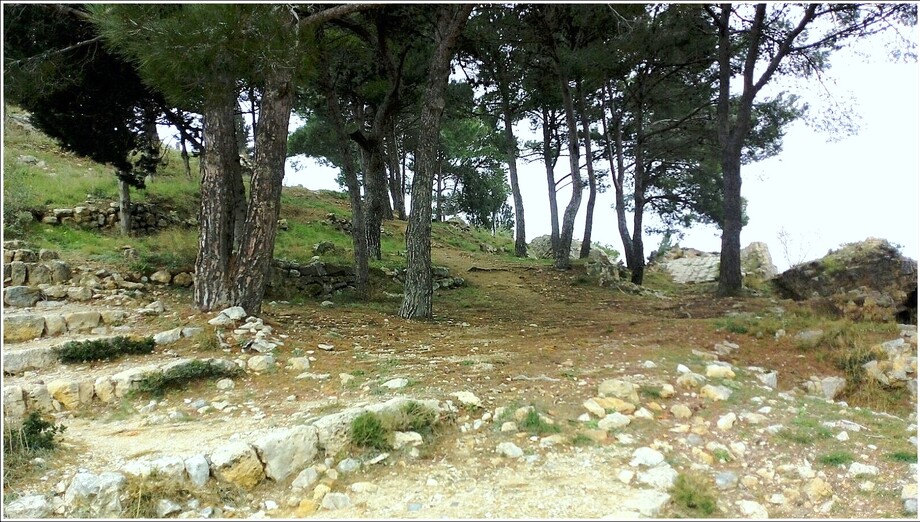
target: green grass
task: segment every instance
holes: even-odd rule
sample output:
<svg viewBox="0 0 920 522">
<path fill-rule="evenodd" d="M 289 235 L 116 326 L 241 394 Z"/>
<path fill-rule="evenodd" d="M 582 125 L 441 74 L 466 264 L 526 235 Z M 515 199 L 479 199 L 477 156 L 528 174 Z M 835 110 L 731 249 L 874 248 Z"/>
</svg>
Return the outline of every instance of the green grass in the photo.
<svg viewBox="0 0 920 522">
<path fill-rule="evenodd" d="M 580 447 L 589 446 L 593 446 L 595 443 L 595 441 L 586 435 L 581 433 L 578 433 L 572 438 L 571 443 L 574 446 Z"/>
<path fill-rule="evenodd" d="M 918 460 L 917 453 L 914 449 L 914 451 L 897 451 L 887 454 L 886 457 L 891 460 L 896 462 L 911 463 L 916 463 Z"/>
<path fill-rule="evenodd" d="M 846 451 L 838 450 L 818 456 L 818 462 L 830 466 L 835 466 L 846 465 L 854 461 L 855 459 L 854 455 Z"/>
<path fill-rule="evenodd" d="M 384 428 L 383 424 L 378 416 L 369 412 L 360 415 L 351 422 L 350 439 L 353 444 L 359 447 L 385 450 L 390 447 L 389 437 L 390 433 Z"/>
<path fill-rule="evenodd" d="M 529 410 L 526 416 L 522 419 L 518 425 L 519 428 L 530 433 L 532 435 L 536 435 L 541 436 L 551 434 L 558 433 L 562 430 L 557 424 L 550 424 L 543 419 L 535 408 Z"/>
<path fill-rule="evenodd" d="M 237 376 L 243 371 L 238 368 L 231 370 L 211 364 L 202 360 L 192 360 L 186 364 L 172 368 L 165 372 L 156 372 L 146 375 L 131 391 L 131 396 L 142 395 L 161 397 L 170 389 L 182 388 L 192 382 L 204 379 L 211 379 Z"/>
<path fill-rule="evenodd" d="M 698 475 L 684 473 L 680 473 L 670 491 L 672 499 L 671 504 L 672 512 L 670 518 L 706 518 L 718 516 L 717 497 L 710 481 Z"/>
</svg>

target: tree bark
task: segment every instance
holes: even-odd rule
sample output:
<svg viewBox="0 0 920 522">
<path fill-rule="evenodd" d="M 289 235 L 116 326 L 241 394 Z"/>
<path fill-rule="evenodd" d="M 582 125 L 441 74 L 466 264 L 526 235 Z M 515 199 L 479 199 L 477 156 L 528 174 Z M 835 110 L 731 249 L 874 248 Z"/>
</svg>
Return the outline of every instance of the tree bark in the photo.
<svg viewBox="0 0 920 522">
<path fill-rule="evenodd" d="M 473 8 L 473 4 L 452 4 L 441 6 L 434 38 L 435 45 L 429 66 L 421 111 L 417 165 L 412 185 L 412 201 L 406 238 L 407 266 L 404 299 L 398 315 L 404 318 L 432 318 L 431 235 L 431 199 L 433 175 L 436 168 L 439 135 L 445 103 L 444 95 L 449 78 L 450 66 L 457 40 Z"/>
<path fill-rule="evenodd" d="M 128 183 L 120 177 L 118 181 L 119 193 L 119 209 L 120 231 L 121 235 L 126 236 L 130 235 L 132 227 L 131 208 L 130 187 Z"/>
<path fill-rule="evenodd" d="M 236 100 L 235 88 L 228 84 L 220 96 L 207 102 L 203 110 L 203 139 L 201 159 L 201 205 L 199 211 L 199 251 L 196 260 L 194 297 L 196 306 L 203 311 L 225 308 L 230 305 L 231 296 L 229 283 L 234 231 L 233 212 L 232 178 L 240 178 L 239 159 L 235 140 L 234 115 Z"/>
<path fill-rule="evenodd" d="M 406 220 L 405 199 L 404 192 L 400 189 L 403 185 L 401 178 L 398 143 L 395 121 L 391 124 L 391 127 L 385 138 L 385 144 L 387 163 L 387 168 L 389 173 L 388 182 L 393 208 L 399 220 Z"/>
<path fill-rule="evenodd" d="M 293 72 L 288 68 L 268 74 L 261 100 L 258 130 L 255 136 L 255 149 L 253 173 L 246 221 L 238 257 L 233 267 L 233 301 L 251 314 L 256 316 L 260 313 L 265 286 L 270 269 L 280 210 L 280 200 L 286 154 L 289 122 L 294 100 Z"/>
<path fill-rule="evenodd" d="M 563 215 L 559 247 L 555 253 L 554 267 L 558 270 L 566 270 L 570 268 L 570 252 L 576 216 L 581 204 L 583 187 L 580 171 L 579 150 L 577 138 L 577 125 L 575 117 L 571 90 L 567 80 L 557 63 L 557 72 L 559 76 L 568 136 L 569 159 L 571 178 L 572 195 Z"/>
<path fill-rule="evenodd" d="M 601 119 L 605 138 L 606 152 L 615 193 L 615 208 L 618 230 L 624 249 L 624 256 L 630 270 L 634 265 L 632 249 L 632 240 L 629 230 L 626 216 L 624 183 L 625 177 L 625 170 L 622 134 L 622 113 L 615 114 L 611 106 L 609 107 L 614 126 L 614 144 L 612 144 L 606 121 L 606 115 Z M 603 102 L 606 106 L 609 101 L 609 91 L 605 90 Z"/>
<path fill-rule="evenodd" d="M 180 136 L 181 152 L 181 156 L 183 163 L 184 168 L 187 178 L 192 179 L 192 174 L 190 164 L 190 160 L 185 139 L 184 136 Z"/>
<path fill-rule="evenodd" d="M 550 111 L 545 106 L 542 111 L 543 146 L 542 151 L 546 177 L 550 211 L 551 227 L 551 244 L 554 258 L 560 242 L 558 204 L 556 194 L 556 185 L 554 169 L 559 154 L 554 153 L 552 146 L 553 130 Z"/>
<path fill-rule="evenodd" d="M 586 161 L 586 168 L 589 184 L 589 196 L 586 209 L 585 229 L 579 257 L 584 258 L 588 257 L 591 247 L 591 240 L 593 224 L 594 211 L 597 193 L 597 183 L 593 165 L 592 143 L 590 131 L 589 118 L 587 112 L 587 107 L 586 96 L 582 88 L 581 80 L 576 84 L 583 135 L 584 133 L 584 138 Z"/>
<path fill-rule="evenodd" d="M 502 94 L 502 113 L 504 121 L 504 132 L 506 144 L 506 152 L 510 183 L 514 205 L 515 225 L 515 257 L 527 257 L 527 247 L 523 200 L 520 188 L 517 166 L 517 142 L 513 130 L 514 118 L 506 94 L 503 89 Z"/>
<path fill-rule="evenodd" d="M 636 115 L 636 137 L 634 147 L 634 156 L 635 164 L 634 168 L 633 215 L 632 253 L 634 265 L 631 269 L 631 282 L 637 285 L 641 285 L 644 279 L 645 257 L 642 231 L 644 212 L 646 188 L 645 184 L 644 131 L 644 106 L 641 98 L 637 102 Z"/>
</svg>

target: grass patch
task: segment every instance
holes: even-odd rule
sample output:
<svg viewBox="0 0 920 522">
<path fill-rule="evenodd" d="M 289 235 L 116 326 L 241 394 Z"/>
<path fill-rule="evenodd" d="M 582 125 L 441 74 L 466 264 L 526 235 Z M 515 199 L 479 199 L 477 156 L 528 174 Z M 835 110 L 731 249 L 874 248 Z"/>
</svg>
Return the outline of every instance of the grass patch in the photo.
<svg viewBox="0 0 920 522">
<path fill-rule="evenodd" d="M 202 360 L 192 360 L 186 364 L 172 368 L 164 372 L 158 372 L 146 375 L 130 392 L 132 396 L 143 395 L 161 397 L 169 390 L 184 387 L 190 383 L 199 380 L 238 376 L 243 371 L 237 367 L 233 369 L 215 365 Z"/>
<path fill-rule="evenodd" d="M 718 516 L 717 497 L 710 481 L 698 475 L 684 473 L 680 473 L 670 491 L 672 497 L 671 506 L 672 511 L 671 518 L 708 518 Z"/>
<path fill-rule="evenodd" d="M 721 448 L 717 448 L 713 450 L 713 456 L 721 462 L 726 463 L 730 462 L 734 460 L 730 452 L 725 449 Z"/>
<path fill-rule="evenodd" d="M 180 505 L 184 504 L 192 493 L 189 483 L 162 476 L 155 471 L 146 477 L 127 475 L 122 495 L 125 516 L 129 518 L 148 519 L 158 518 L 157 505 L 160 500 L 170 500 Z"/>
<path fill-rule="evenodd" d="M 413 401 L 409 401 L 395 410 L 378 413 L 366 412 L 355 418 L 351 423 L 350 440 L 355 447 L 368 448 L 384 451 L 392 447 L 393 433 L 397 431 L 413 431 L 425 437 L 432 435 L 438 419 L 438 412 L 420 403 Z"/>
<path fill-rule="evenodd" d="M 854 455 L 846 451 L 835 451 L 819 456 L 818 461 L 824 465 L 833 466 L 847 465 L 855 460 Z"/>
<path fill-rule="evenodd" d="M 115 338 L 89 340 L 80 342 L 74 341 L 55 348 L 55 352 L 59 360 L 64 363 L 83 363 L 91 361 L 108 361 L 120 358 L 125 355 L 136 354 L 152 354 L 155 344 L 152 337 L 138 339 L 120 336 Z"/>
<path fill-rule="evenodd" d="M 38 471 L 38 465 L 32 460 L 38 457 L 47 457 L 57 448 L 59 435 L 65 431 L 66 427 L 61 425 L 57 425 L 36 411 L 31 411 L 18 426 L 4 420 L 3 435 L 3 470 L 4 492 L 8 492 L 9 485 L 23 479 L 32 473 Z"/>
<path fill-rule="evenodd" d="M 526 416 L 519 422 L 519 428 L 530 433 L 532 435 L 537 435 L 541 436 L 550 434 L 559 433 L 562 429 L 557 425 L 548 423 L 534 408 L 529 410 Z"/>
<path fill-rule="evenodd" d="M 577 447 L 592 446 L 596 443 L 594 440 L 588 436 L 582 433 L 578 433 L 572 438 L 571 443 L 572 445 Z"/>
<path fill-rule="evenodd" d="M 894 451 L 896 452 L 889 453 L 885 456 L 889 459 L 896 462 L 911 463 L 915 463 L 918 461 L 917 452 L 915 451 Z"/>
<path fill-rule="evenodd" d="M 645 384 L 639 386 L 639 394 L 646 398 L 653 399 L 657 400 L 662 398 L 661 394 L 661 390 L 658 386 L 654 386 Z"/>
</svg>

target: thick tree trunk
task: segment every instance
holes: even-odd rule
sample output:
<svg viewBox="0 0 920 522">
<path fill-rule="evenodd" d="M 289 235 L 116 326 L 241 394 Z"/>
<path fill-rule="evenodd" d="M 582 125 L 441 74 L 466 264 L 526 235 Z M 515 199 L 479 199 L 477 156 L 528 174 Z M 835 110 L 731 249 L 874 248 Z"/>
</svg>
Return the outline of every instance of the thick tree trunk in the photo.
<svg viewBox="0 0 920 522">
<path fill-rule="evenodd" d="M 286 154 L 288 130 L 294 99 L 294 89 L 290 70 L 269 74 L 266 80 L 260 107 L 258 131 L 255 136 L 255 147 L 254 164 L 246 222 L 239 254 L 233 270 L 233 301 L 251 314 L 256 316 L 260 313 L 265 286 L 270 269 L 280 210 L 280 200 Z"/>
<path fill-rule="evenodd" d="M 547 185 L 550 212 L 551 228 L 551 244 L 554 256 L 556 251 L 560 248 L 559 229 L 559 218 L 554 169 L 558 156 L 553 150 L 552 145 L 553 134 L 550 119 L 551 115 L 549 109 L 543 108 L 542 112 L 543 144 L 542 149 Z"/>
<path fill-rule="evenodd" d="M 722 233 L 718 294 L 724 296 L 734 296 L 740 294 L 742 287 L 742 278 L 740 252 L 740 236 L 742 228 L 741 176 L 740 149 L 737 154 L 732 150 L 724 150 L 722 154 L 724 218 Z"/>
<path fill-rule="evenodd" d="M 514 118 L 506 97 L 503 94 L 502 103 L 504 126 L 504 132 L 506 144 L 506 160 L 508 165 L 510 185 L 514 204 L 515 226 L 515 257 L 527 257 L 527 247 L 523 200 L 520 188 L 516 159 L 518 151 L 516 139 L 513 130 Z"/>
<path fill-rule="evenodd" d="M 125 180 L 119 178 L 118 182 L 119 192 L 119 209 L 120 231 L 121 235 L 125 236 L 129 236 L 132 228 L 131 209 L 130 186 Z"/>
<path fill-rule="evenodd" d="M 586 160 L 586 168 L 589 184 L 589 197 L 587 202 L 584 234 L 579 257 L 584 258 L 588 257 L 591 247 L 591 241 L 595 203 L 596 203 L 597 185 L 593 164 L 592 144 L 589 120 L 587 109 L 586 97 L 582 89 L 580 80 L 577 84 L 578 91 L 577 92 L 581 119 L 582 131 L 584 135 L 584 139 Z"/>
<path fill-rule="evenodd" d="M 201 204 L 199 212 L 199 251 L 196 259 L 194 297 L 196 306 L 203 311 L 225 308 L 231 304 L 231 296 L 229 280 L 234 231 L 233 212 L 232 178 L 240 179 L 239 159 L 235 140 L 234 115 L 236 100 L 235 90 L 229 86 L 219 99 L 210 100 L 205 106 L 203 112 L 203 139 L 201 161 Z"/>
<path fill-rule="evenodd" d="M 445 106 L 444 94 L 448 83 L 450 68 L 456 42 L 473 8 L 473 4 L 453 4 L 441 6 L 435 36 L 435 46 L 429 66 L 420 119 L 419 141 L 416 173 L 412 185 L 412 200 L 406 239 L 407 265 L 404 299 L 398 315 L 405 318 L 430 318 L 432 314 L 431 236 L 431 201 L 432 183 L 436 162 L 441 120 Z"/>
<path fill-rule="evenodd" d="M 561 88 L 568 135 L 569 161 L 570 165 L 572 193 L 563 215 L 562 226 L 560 232 L 560 244 L 555 254 L 554 267 L 558 270 L 566 270 L 570 268 L 570 247 L 573 237 L 576 216 L 581 204 L 583 187 L 580 171 L 579 148 L 577 138 L 577 125 L 574 112 L 571 89 L 561 70 L 559 70 Z"/>
<path fill-rule="evenodd" d="M 381 240 L 381 224 L 387 212 L 387 193 L 386 170 L 383 156 L 382 143 L 378 135 L 373 133 L 366 137 L 361 131 L 351 133 L 351 138 L 358 144 L 362 152 L 362 162 L 364 170 L 365 192 L 365 203 L 366 235 L 369 255 L 379 260 L 382 256 L 380 244 Z"/>
<path fill-rule="evenodd" d="M 636 135 L 634 153 L 635 165 L 634 169 L 633 216 L 632 252 L 634 265 L 631 269 L 631 282 L 637 285 L 641 285 L 644 279 L 645 257 L 642 231 L 646 192 L 645 179 L 644 138 L 644 106 L 641 98 L 638 103 L 636 118 Z"/>
</svg>

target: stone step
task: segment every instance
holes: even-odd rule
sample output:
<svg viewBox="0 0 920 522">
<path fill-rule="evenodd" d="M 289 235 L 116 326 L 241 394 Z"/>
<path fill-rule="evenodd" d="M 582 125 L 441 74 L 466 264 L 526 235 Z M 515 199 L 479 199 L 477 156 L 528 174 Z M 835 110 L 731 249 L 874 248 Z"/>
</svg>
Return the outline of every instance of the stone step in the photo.
<svg viewBox="0 0 920 522">
<path fill-rule="evenodd" d="M 5 379 L 3 390 L 3 415 L 5 420 L 14 422 L 33 410 L 51 412 L 74 409 L 91 404 L 95 401 L 110 403 L 127 395 L 142 380 L 151 374 L 160 373 L 200 360 L 213 366 L 228 370 L 234 370 L 239 367 L 233 360 L 219 358 L 172 358 L 165 362 L 152 362 L 140 366 L 134 361 L 95 372 L 52 372 L 42 375 L 42 379 Z M 49 366 L 58 364 L 52 348 L 34 348 L 14 353 L 27 354 L 35 360 L 40 358 Z M 7 354 L 4 354 L 4 371 L 7 370 Z"/>
<path fill-rule="evenodd" d="M 3 314 L 3 343 L 20 343 L 46 337 L 55 337 L 70 333 L 86 333 L 103 334 L 111 331 L 118 332 L 121 328 L 128 332 L 128 327 L 120 327 L 130 316 L 128 311 L 113 309 L 89 309 L 83 308 L 78 311 L 72 311 L 65 309 L 52 309 L 47 311 L 28 310 L 8 312 Z"/>
</svg>

